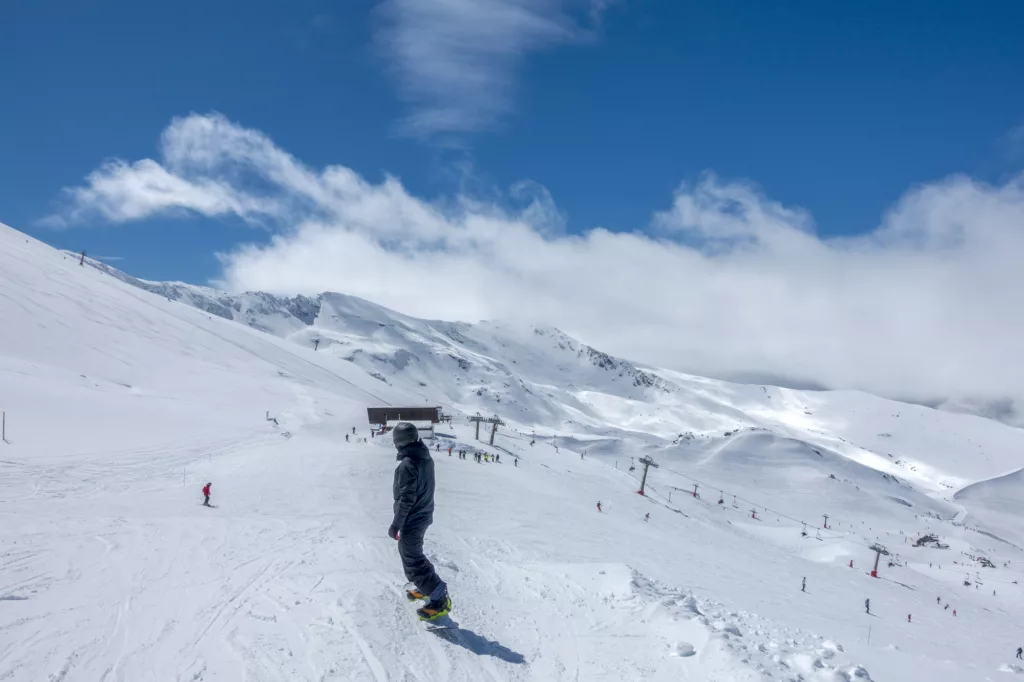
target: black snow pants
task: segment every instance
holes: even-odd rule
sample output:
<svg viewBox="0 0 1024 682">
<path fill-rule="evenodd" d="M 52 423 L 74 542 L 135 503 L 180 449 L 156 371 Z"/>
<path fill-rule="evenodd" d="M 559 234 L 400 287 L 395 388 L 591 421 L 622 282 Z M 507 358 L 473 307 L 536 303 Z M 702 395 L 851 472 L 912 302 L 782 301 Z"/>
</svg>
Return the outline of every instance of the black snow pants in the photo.
<svg viewBox="0 0 1024 682">
<path fill-rule="evenodd" d="M 398 548 L 405 575 L 408 581 L 414 584 L 421 593 L 429 595 L 437 588 L 441 581 L 430 561 L 424 556 L 423 545 L 424 537 L 427 526 L 404 528 L 399 535 Z"/>
<path fill-rule="evenodd" d="M 205 495 L 204 503 L 202 503 L 206 506 L 209 506 L 209 501 L 210 497 L 209 495 Z"/>
</svg>

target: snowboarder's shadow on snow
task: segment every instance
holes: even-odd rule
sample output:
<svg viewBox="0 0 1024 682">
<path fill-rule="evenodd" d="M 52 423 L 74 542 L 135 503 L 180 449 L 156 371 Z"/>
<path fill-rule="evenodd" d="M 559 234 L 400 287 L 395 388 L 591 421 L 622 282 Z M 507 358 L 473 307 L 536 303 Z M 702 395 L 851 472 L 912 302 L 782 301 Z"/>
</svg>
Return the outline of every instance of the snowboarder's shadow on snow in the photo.
<svg viewBox="0 0 1024 682">
<path fill-rule="evenodd" d="M 452 644 L 460 646 L 477 655 L 488 655 L 513 664 L 525 664 L 524 656 L 494 641 L 489 640 L 467 629 L 461 627 L 449 617 L 436 623 L 440 626 L 429 630 L 440 638 Z"/>
</svg>

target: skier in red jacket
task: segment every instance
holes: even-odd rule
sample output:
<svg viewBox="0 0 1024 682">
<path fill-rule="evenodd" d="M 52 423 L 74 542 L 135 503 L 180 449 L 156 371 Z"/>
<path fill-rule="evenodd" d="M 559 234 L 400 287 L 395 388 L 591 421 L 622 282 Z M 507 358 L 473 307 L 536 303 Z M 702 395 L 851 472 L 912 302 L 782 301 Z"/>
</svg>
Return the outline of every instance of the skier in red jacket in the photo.
<svg viewBox="0 0 1024 682">
<path fill-rule="evenodd" d="M 212 483 L 209 482 L 203 487 L 202 492 L 205 498 L 203 504 L 206 506 L 210 506 L 209 502 L 211 493 L 211 487 Z"/>
</svg>

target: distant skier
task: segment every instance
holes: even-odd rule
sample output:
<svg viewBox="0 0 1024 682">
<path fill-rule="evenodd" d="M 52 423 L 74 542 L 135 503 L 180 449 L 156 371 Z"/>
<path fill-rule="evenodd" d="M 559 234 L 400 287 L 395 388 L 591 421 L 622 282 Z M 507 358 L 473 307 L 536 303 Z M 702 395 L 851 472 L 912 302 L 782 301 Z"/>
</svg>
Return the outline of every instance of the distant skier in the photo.
<svg viewBox="0 0 1024 682">
<path fill-rule="evenodd" d="M 518 463 L 519 459 L 517 456 L 514 460 L 515 467 L 518 467 Z"/>
<path fill-rule="evenodd" d="M 941 604 L 941 598 L 939 597 L 937 597 L 937 605 Z"/>
<path fill-rule="evenodd" d="M 435 452 L 440 452 L 440 443 L 437 443 L 435 446 Z"/>
<path fill-rule="evenodd" d="M 910 623 L 912 622 L 911 618 L 911 614 L 908 614 L 907 621 L 908 619 L 908 623 Z"/>
<path fill-rule="evenodd" d="M 355 435 L 356 433 L 356 427 L 352 427 L 352 435 Z"/>
<path fill-rule="evenodd" d="M 802 580 L 802 592 L 806 592 L 806 577 L 803 577 Z"/>
<path fill-rule="evenodd" d="M 500 463 L 500 454 L 496 454 L 495 457 L 495 463 Z"/>
<path fill-rule="evenodd" d="M 956 617 L 957 613 L 956 609 L 953 609 L 953 616 Z"/>
<path fill-rule="evenodd" d="M 598 501 L 597 506 L 597 508 L 598 512 L 602 512 L 602 505 L 600 501 Z"/>
<path fill-rule="evenodd" d="M 346 442 L 348 442 L 350 441 L 350 437 L 349 434 L 345 434 L 345 438 Z"/>
<path fill-rule="evenodd" d="M 1016 658 L 1018 659 L 1022 659 L 1022 654 L 1024 654 L 1024 648 L 1020 647 L 1019 646 L 1016 652 Z"/>
<path fill-rule="evenodd" d="M 865 603 L 866 613 L 870 615 L 870 599 L 865 599 Z"/>
<path fill-rule="evenodd" d="M 209 502 L 211 494 L 211 489 L 212 483 L 208 482 L 202 489 L 202 493 L 204 496 L 204 506 L 211 506 Z"/>
<path fill-rule="evenodd" d="M 650 513 L 649 512 L 645 514 L 644 520 L 645 522 L 649 522 L 650 517 Z"/>
<path fill-rule="evenodd" d="M 388 530 L 388 536 L 397 541 L 405 576 L 415 587 L 406 594 L 410 600 L 428 599 L 428 603 L 416 612 L 422 620 L 433 620 L 446 614 L 453 608 L 445 585 L 423 552 L 424 536 L 433 519 L 435 486 L 434 463 L 427 448 L 420 439 L 416 427 L 407 421 L 395 426 L 393 437 L 399 463 L 395 470 L 393 486 L 394 518 Z"/>
</svg>

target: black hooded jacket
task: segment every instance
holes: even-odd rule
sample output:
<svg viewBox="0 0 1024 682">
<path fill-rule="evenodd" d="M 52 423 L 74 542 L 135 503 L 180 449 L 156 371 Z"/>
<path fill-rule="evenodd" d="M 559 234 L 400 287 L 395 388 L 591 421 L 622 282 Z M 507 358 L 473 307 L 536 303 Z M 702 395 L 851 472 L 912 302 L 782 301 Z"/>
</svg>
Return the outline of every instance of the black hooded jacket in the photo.
<svg viewBox="0 0 1024 682">
<path fill-rule="evenodd" d="M 393 487 L 394 503 L 394 516 L 393 525 L 400 530 L 412 530 L 429 526 L 432 522 L 434 506 L 434 491 L 435 487 L 434 464 L 428 449 L 420 440 L 403 447 L 397 454 L 399 464 L 395 470 Z"/>
</svg>

